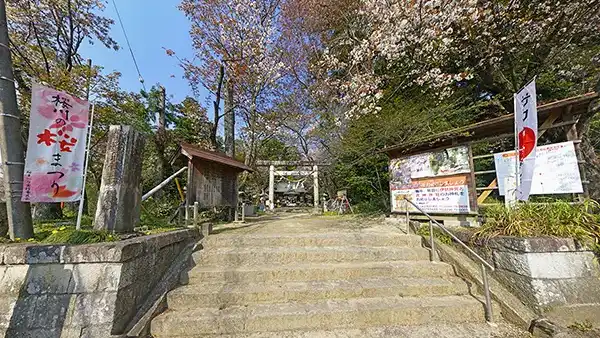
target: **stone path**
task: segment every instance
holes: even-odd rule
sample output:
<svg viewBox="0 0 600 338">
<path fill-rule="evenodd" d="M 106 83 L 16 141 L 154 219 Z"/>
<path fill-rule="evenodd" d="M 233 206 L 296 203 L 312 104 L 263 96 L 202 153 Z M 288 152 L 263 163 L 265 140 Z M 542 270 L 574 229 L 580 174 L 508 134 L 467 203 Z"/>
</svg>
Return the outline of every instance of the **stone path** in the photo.
<svg viewBox="0 0 600 338">
<path fill-rule="evenodd" d="M 169 310 L 152 320 L 153 337 L 227 337 L 231 338 L 286 337 L 295 338 L 378 337 L 528 337 L 507 324 L 491 326 L 485 322 L 483 304 L 470 294 L 466 283 L 454 275 L 452 267 L 444 263 L 429 262 L 429 252 L 421 246 L 421 237 L 406 234 L 380 219 L 317 217 L 285 214 L 246 224 L 221 226 L 202 242 L 204 249 L 193 254 L 194 267 L 189 271 L 189 284 L 174 290 L 168 294 Z"/>
</svg>

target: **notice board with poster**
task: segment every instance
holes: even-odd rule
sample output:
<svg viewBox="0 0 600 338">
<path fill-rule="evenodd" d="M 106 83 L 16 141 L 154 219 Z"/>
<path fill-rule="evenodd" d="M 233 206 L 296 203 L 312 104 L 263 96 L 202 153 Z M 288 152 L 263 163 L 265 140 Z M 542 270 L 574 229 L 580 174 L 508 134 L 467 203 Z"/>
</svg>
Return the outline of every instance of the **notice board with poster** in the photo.
<svg viewBox="0 0 600 338">
<path fill-rule="evenodd" d="M 410 200 L 428 213 L 449 214 L 468 214 L 473 212 L 472 208 L 475 204 L 475 195 L 470 193 L 471 179 L 471 171 L 469 155 L 469 150 L 467 146 L 461 146 L 443 150 L 398 158 L 390 160 L 390 185 L 392 212 L 405 212 L 407 207 L 404 197 Z M 419 212 L 413 205 L 408 204 L 408 210 L 412 212 Z"/>
<path fill-rule="evenodd" d="M 583 188 L 580 175 L 578 160 L 573 142 L 564 142 L 541 146 L 537 147 L 534 171 L 532 180 L 531 195 L 583 193 Z M 494 154 L 495 165 L 499 190 L 501 196 L 505 196 L 506 190 L 504 184 L 506 176 L 515 176 L 515 151 Z"/>
</svg>

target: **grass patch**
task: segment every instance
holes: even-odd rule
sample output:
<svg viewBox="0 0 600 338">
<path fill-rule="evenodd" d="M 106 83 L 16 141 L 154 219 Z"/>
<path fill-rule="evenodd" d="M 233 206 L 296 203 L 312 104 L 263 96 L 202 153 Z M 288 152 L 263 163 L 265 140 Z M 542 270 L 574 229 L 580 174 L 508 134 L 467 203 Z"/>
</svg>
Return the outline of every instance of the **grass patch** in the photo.
<svg viewBox="0 0 600 338">
<path fill-rule="evenodd" d="M 41 243 L 56 244 L 70 244 L 74 245 L 107 242 L 112 242 L 120 240 L 119 236 L 115 234 L 112 234 L 106 231 L 90 230 L 77 230 L 70 228 L 62 230 L 59 229 L 53 230 L 50 235 L 40 241 Z"/>
<path fill-rule="evenodd" d="M 66 218 L 57 220 L 38 222 L 34 223 L 34 237 L 28 240 L 24 240 L 18 238 L 13 241 L 4 237 L 0 237 L 0 244 L 21 243 L 60 244 L 68 244 L 72 245 L 87 244 L 119 241 L 123 237 L 128 238 L 132 236 L 124 236 L 103 230 L 93 230 L 92 217 L 88 216 L 83 216 L 81 230 L 75 230 L 76 216 L 65 213 Z M 145 226 L 135 229 L 134 236 L 139 235 L 151 235 L 181 229 L 176 226 L 171 224 L 160 218 L 156 218 Z"/>
<path fill-rule="evenodd" d="M 515 208 L 507 209 L 502 205 L 486 207 L 483 211 L 484 223 L 480 229 L 474 233 L 476 237 L 488 239 L 497 236 L 532 237 L 551 237 L 572 238 L 590 246 L 596 253 L 600 252 L 600 213 L 600 204 L 592 200 L 586 200 L 583 204 L 572 205 L 564 201 L 555 201 L 545 204 L 520 203 Z"/>
<path fill-rule="evenodd" d="M 582 332 L 588 332 L 592 330 L 593 330 L 593 324 L 589 321 L 587 320 L 583 322 L 576 322 L 573 324 L 568 326 L 568 328 Z"/>
<path fill-rule="evenodd" d="M 338 211 L 326 211 L 322 213 L 322 216 L 329 216 L 327 217 L 336 216 L 341 216 Z"/>
<path fill-rule="evenodd" d="M 52 244 L 69 244 L 74 245 L 107 242 L 112 242 L 120 240 L 120 235 L 110 233 L 107 231 L 93 230 L 91 224 L 83 226 L 81 230 L 76 230 L 75 225 L 61 225 L 64 221 L 61 220 L 60 224 L 52 223 L 39 223 L 34 226 L 34 237 L 27 240 L 17 238 L 13 241 L 6 239 L 0 239 L 0 243 L 4 243 L 8 244 L 13 243 L 29 243 Z"/>
<path fill-rule="evenodd" d="M 433 234 L 434 238 L 445 244 L 450 245 L 452 242 L 452 238 L 441 230 L 437 228 L 434 226 L 433 230 Z M 422 226 L 417 230 L 417 234 L 423 237 L 429 238 L 430 236 L 430 230 L 429 226 Z"/>
</svg>

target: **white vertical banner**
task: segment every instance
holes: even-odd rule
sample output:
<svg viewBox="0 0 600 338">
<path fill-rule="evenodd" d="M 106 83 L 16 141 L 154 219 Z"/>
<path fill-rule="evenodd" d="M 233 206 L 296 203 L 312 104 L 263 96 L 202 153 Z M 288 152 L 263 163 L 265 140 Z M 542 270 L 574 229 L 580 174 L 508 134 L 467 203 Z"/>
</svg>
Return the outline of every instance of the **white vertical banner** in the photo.
<svg viewBox="0 0 600 338">
<path fill-rule="evenodd" d="M 89 103 L 65 92 L 34 84 L 32 88 L 32 97 L 28 146 L 26 156 L 22 202 L 72 202 L 80 199 L 83 185 L 83 169 L 88 128 Z"/>
<path fill-rule="evenodd" d="M 535 78 L 514 95 L 515 121 L 515 127 L 518 154 L 517 169 L 518 176 L 516 184 L 517 186 L 517 199 L 521 201 L 527 201 L 531 190 L 535 164 L 538 129 L 538 122 Z"/>
</svg>

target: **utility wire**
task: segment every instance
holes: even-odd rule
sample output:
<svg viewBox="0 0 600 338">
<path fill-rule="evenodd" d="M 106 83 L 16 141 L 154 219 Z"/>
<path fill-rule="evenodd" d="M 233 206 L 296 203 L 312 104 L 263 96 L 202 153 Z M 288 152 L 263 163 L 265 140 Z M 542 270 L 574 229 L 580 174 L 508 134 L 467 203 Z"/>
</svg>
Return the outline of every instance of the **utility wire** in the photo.
<svg viewBox="0 0 600 338">
<path fill-rule="evenodd" d="M 144 91 L 146 92 L 146 88 L 144 82 L 144 80 L 142 76 L 138 65 L 127 34 L 124 25 L 116 4 L 114 0 L 112 0 L 113 5 L 114 7 L 121 27 L 129 50 L 132 58 L 139 77 L 139 80 L 142 85 Z"/>
</svg>

